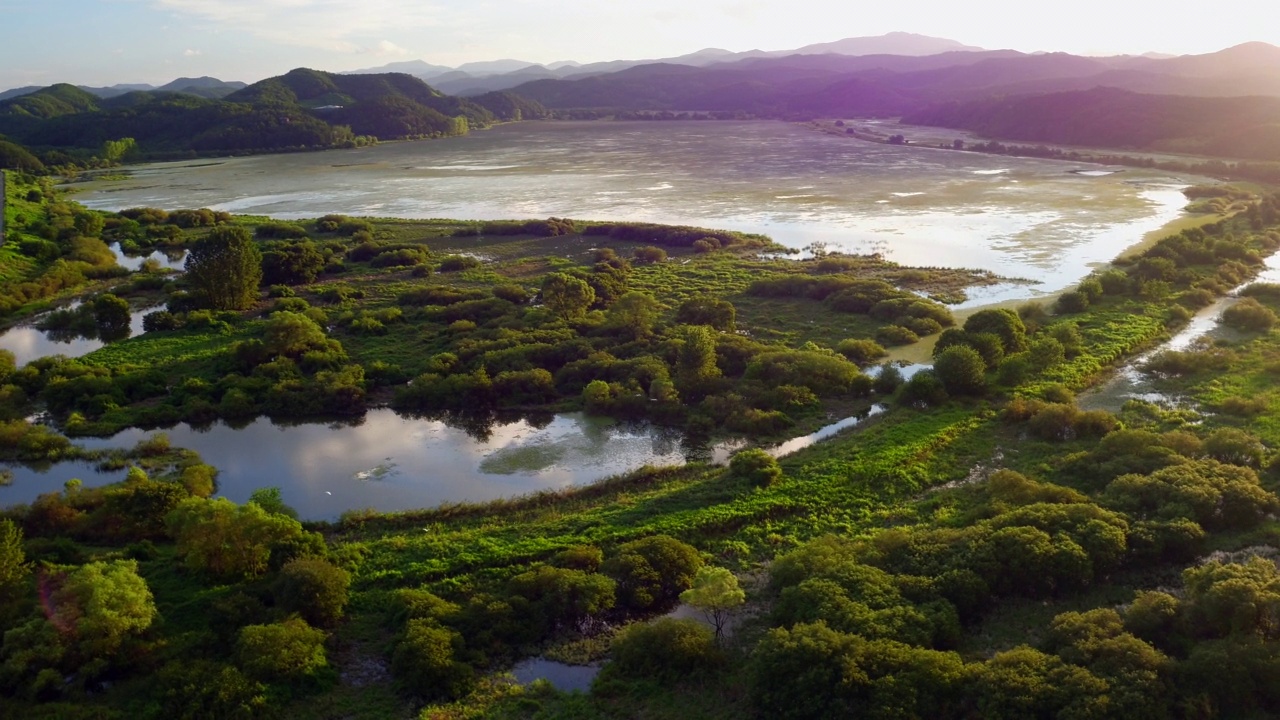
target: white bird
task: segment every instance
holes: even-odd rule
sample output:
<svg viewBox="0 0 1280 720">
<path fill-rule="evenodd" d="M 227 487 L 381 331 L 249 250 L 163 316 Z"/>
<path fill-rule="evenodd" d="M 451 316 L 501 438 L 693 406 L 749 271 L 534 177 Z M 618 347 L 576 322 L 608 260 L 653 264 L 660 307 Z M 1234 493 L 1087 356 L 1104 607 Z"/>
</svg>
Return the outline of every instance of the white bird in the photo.
<svg viewBox="0 0 1280 720">
<path fill-rule="evenodd" d="M 332 495 L 332 492 L 328 491 L 325 491 L 325 494 L 328 495 Z"/>
</svg>

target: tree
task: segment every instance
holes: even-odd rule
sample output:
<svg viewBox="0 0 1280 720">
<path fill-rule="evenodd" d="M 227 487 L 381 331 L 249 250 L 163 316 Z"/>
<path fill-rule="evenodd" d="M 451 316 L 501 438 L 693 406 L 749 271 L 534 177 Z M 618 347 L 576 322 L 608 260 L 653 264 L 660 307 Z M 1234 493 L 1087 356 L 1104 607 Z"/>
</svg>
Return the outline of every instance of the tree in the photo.
<svg viewBox="0 0 1280 720">
<path fill-rule="evenodd" d="M 236 647 L 237 662 L 251 677 L 268 682 L 284 680 L 295 681 L 312 675 L 327 666 L 324 644 L 326 635 L 323 631 L 313 628 L 300 618 L 292 617 L 282 622 L 264 625 L 248 625 L 239 630 Z"/>
<path fill-rule="evenodd" d="M 84 565 L 69 573 L 52 595 L 50 605 L 53 609 L 49 621 L 62 632 L 71 636 L 80 655 L 86 658 L 105 658 L 117 653 L 126 638 L 140 634 L 149 628 L 157 613 L 152 595 L 144 579 L 137 574 L 137 562 L 132 560 L 115 560 L 108 562 L 94 562 Z"/>
<path fill-rule="evenodd" d="M 617 554 L 606 560 L 602 567 L 603 572 L 617 581 L 617 594 L 619 603 L 629 609 L 637 611 L 659 610 L 672 606 L 683 591 L 691 587 L 697 572 L 704 562 L 696 549 L 669 536 L 658 535 L 627 543 L 619 547 Z"/>
<path fill-rule="evenodd" d="M 176 541 L 178 550 L 191 568 L 219 578 L 256 577 L 267 570 L 273 544 L 301 536 L 302 528 L 298 521 L 284 516 L 271 514 L 253 502 L 238 506 L 226 498 L 203 499 L 191 498 L 182 502 L 166 519 L 167 530 Z"/>
<path fill-rule="evenodd" d="M 510 593 L 528 600 L 542 620 L 542 631 L 549 632 L 562 627 L 578 629 L 593 616 L 612 608 L 615 602 L 615 582 L 607 577 L 586 571 L 548 566 L 542 566 L 511 578 L 507 586 Z"/>
<path fill-rule="evenodd" d="M 971 347 L 960 345 L 954 345 L 943 350 L 936 359 L 934 370 L 947 392 L 954 395 L 980 395 L 985 391 L 986 385 L 985 373 L 986 365 L 979 353 Z"/>
<path fill-rule="evenodd" d="M 676 323 L 686 325 L 705 325 L 710 326 L 720 331 L 733 333 L 735 329 L 736 309 L 729 301 L 715 298 L 692 298 L 682 303 L 677 312 L 675 318 Z"/>
<path fill-rule="evenodd" d="M 312 557 L 301 557 L 288 562 L 281 570 L 272 588 L 277 603 L 288 612 L 300 613 L 310 624 L 322 627 L 332 627 L 340 620 L 348 600 L 351 578 L 348 572 L 323 559 Z"/>
<path fill-rule="evenodd" d="M 128 330 L 131 316 L 128 302 L 122 298 L 110 293 L 105 293 L 96 297 L 93 302 L 93 311 L 95 323 L 100 334 L 105 337 L 118 336 Z"/>
<path fill-rule="evenodd" d="M 257 504 L 269 513 L 286 516 L 297 520 L 297 511 L 293 508 L 284 503 L 280 487 L 266 487 L 254 490 L 250 495 L 248 502 Z"/>
<path fill-rule="evenodd" d="M 979 311 L 967 319 L 963 327 L 965 332 L 974 334 L 985 333 L 993 333 L 1000 338 L 1005 354 L 1020 352 L 1026 349 L 1025 328 L 1022 320 L 1015 311 L 1003 308 Z"/>
<path fill-rule="evenodd" d="M 564 320 L 570 320 L 582 317 L 595 300 L 595 292 L 586 281 L 563 273 L 550 273 L 543 281 L 541 290 L 543 301 L 549 310 Z"/>
<path fill-rule="evenodd" d="M 650 294 L 633 291 L 624 294 L 613 303 L 606 312 L 606 321 L 609 327 L 619 331 L 625 332 L 635 339 L 640 339 L 650 336 L 661 306 Z"/>
<path fill-rule="evenodd" d="M 635 261 L 640 264 L 651 264 L 664 262 L 667 258 L 667 254 L 665 250 L 656 246 L 646 246 L 635 249 L 633 256 Z"/>
<path fill-rule="evenodd" d="M 676 369 L 676 381 L 682 393 L 698 395 L 705 390 L 704 383 L 720 376 L 720 371 L 716 364 L 716 339 L 715 332 L 710 326 L 681 326 L 675 334 L 678 342 Z"/>
<path fill-rule="evenodd" d="M 128 137 L 117 140 L 109 140 L 105 142 L 100 153 L 101 159 L 111 164 L 118 163 L 136 147 L 136 142 L 134 138 Z"/>
<path fill-rule="evenodd" d="M 185 264 L 187 282 L 209 307 L 220 310 L 244 310 L 255 302 L 262 275 L 262 256 L 248 231 L 241 227 L 220 225 L 194 245 L 188 254 Z"/>
<path fill-rule="evenodd" d="M 703 566 L 698 572 L 690 589 L 681 593 L 680 598 L 683 603 L 701 610 L 714 627 L 716 640 L 722 638 L 724 626 L 733 610 L 745 603 L 745 593 L 740 587 L 736 576 L 726 568 Z"/>
</svg>

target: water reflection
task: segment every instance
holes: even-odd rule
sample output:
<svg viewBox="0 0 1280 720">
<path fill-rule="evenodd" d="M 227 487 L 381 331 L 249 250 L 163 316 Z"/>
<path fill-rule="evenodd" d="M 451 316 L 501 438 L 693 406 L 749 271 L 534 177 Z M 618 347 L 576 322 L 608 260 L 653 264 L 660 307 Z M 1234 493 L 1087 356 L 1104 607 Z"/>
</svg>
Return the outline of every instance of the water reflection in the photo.
<svg viewBox="0 0 1280 720">
<path fill-rule="evenodd" d="M 155 250 L 145 255 L 130 256 L 125 254 L 118 243 L 112 243 L 108 246 L 116 257 L 116 263 L 132 271 L 138 271 L 146 261 L 151 260 L 158 264 L 161 269 L 169 270 L 182 271 L 184 267 L 187 250 L 179 248 L 168 248 Z"/>
<path fill-rule="evenodd" d="M 55 354 L 73 358 L 82 356 L 103 347 L 108 342 L 113 342 L 144 333 L 143 322 L 144 316 L 151 308 L 132 310 L 129 325 L 118 329 L 104 339 L 99 333 L 57 329 L 43 330 L 33 325 L 14 326 L 0 335 L 0 349 L 8 350 L 14 354 L 16 363 L 20 366 L 39 358 Z M 41 317 L 33 318 L 33 323 L 39 323 Z"/>
<path fill-rule="evenodd" d="M 646 425 L 630 425 L 578 413 L 511 419 L 486 424 L 474 418 L 461 428 L 441 419 L 403 417 L 383 408 L 352 422 L 286 425 L 259 418 L 238 429 L 219 423 L 203 427 L 180 424 L 166 431 L 174 445 L 197 450 L 206 461 L 219 469 L 219 494 L 242 503 L 256 487 L 281 486 L 285 499 L 307 519 L 335 518 L 345 510 L 363 508 L 390 511 L 430 507 L 449 502 L 479 502 L 584 484 L 646 465 L 675 465 L 686 461 L 679 433 Z M 15 466 L 13 485 L 0 489 L 0 505 L 31 501 L 40 493 L 60 489 L 66 480 L 78 476 L 90 487 L 120 480 L 116 473 L 100 474 L 80 466 L 57 465 L 42 472 Z M 151 433 L 133 428 L 111 438 L 83 440 L 86 448 L 129 447 Z"/>
</svg>

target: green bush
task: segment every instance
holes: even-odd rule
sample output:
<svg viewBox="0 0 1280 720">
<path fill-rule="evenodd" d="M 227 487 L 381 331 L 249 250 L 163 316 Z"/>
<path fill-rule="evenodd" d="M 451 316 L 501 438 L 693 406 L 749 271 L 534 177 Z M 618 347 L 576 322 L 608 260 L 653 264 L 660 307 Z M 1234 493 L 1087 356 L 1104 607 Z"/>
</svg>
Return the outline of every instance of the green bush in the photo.
<svg viewBox="0 0 1280 720">
<path fill-rule="evenodd" d="M 775 458 L 763 450 L 755 448 L 750 448 L 734 454 L 730 461 L 729 468 L 732 475 L 742 478 L 759 487 L 767 487 L 778 481 L 782 476 L 782 470 Z"/>
<path fill-rule="evenodd" d="M 610 662 L 604 671 L 605 676 L 655 680 L 666 683 L 676 683 L 716 672 L 726 664 L 726 657 L 717 644 L 713 630 L 701 622 L 685 619 L 663 618 L 651 623 L 641 623 L 630 626 L 620 633 L 611 646 Z"/>
<path fill-rule="evenodd" d="M 246 626 L 239 631 L 236 646 L 237 663 L 250 677 L 267 682 L 295 682 L 314 674 L 327 666 L 324 644 L 326 635 L 323 631 L 312 628 L 302 619 L 294 617 L 278 623 Z"/>
<path fill-rule="evenodd" d="M 658 611 L 674 606 L 681 592 L 691 587 L 695 575 L 704 562 L 696 549 L 669 536 L 657 535 L 624 544 L 602 564 L 602 571 L 617 581 L 617 597 L 619 605 L 633 611 Z"/>
<path fill-rule="evenodd" d="M 320 627 L 332 627 L 341 619 L 348 600 L 348 593 L 351 580 L 349 573 L 325 560 L 313 557 L 302 557 L 288 562 L 281 570 L 272 588 L 277 604 L 287 612 L 298 613 L 310 623 Z"/>
</svg>

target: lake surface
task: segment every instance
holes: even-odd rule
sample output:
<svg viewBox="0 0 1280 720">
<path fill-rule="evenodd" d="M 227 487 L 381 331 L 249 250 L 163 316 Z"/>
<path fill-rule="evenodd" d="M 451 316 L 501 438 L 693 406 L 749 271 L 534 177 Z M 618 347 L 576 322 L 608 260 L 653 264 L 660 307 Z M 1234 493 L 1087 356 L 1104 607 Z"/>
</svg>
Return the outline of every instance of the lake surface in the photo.
<svg viewBox="0 0 1280 720">
<path fill-rule="evenodd" d="M 1186 181 L 1163 173 L 1129 169 L 1096 176 L 1077 173 L 1079 163 L 1003 157 L 910 146 L 879 145 L 817 132 L 800 125 L 777 122 L 689 122 L 536 122 L 505 125 L 463 137 L 339 151 L 178 162 L 130 167 L 132 179 L 77 184 L 77 201 L 101 210 L 150 205 L 167 209 L 197 207 L 293 219 L 336 213 L 372 216 L 478 219 L 565 217 L 689 224 L 764 233 L 795 249 L 823 242 L 831 249 L 857 253 L 879 252 L 904 265 L 978 267 L 1040 283 L 986 290 L 980 300 L 988 302 L 1060 291 L 1182 213 Z"/>
</svg>

